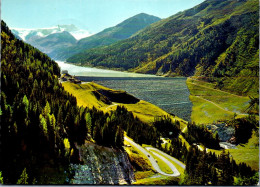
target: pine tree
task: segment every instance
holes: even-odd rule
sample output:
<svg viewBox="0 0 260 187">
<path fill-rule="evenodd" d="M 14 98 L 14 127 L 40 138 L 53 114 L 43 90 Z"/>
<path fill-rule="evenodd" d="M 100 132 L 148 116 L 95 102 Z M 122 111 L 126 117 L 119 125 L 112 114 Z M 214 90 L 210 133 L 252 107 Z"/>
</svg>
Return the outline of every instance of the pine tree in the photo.
<svg viewBox="0 0 260 187">
<path fill-rule="evenodd" d="M 85 116 L 86 123 L 87 133 L 89 133 L 90 135 L 91 131 L 92 121 L 91 115 L 88 111 Z"/>
<path fill-rule="evenodd" d="M 62 107 L 59 107 L 57 118 L 57 122 L 59 125 L 63 125 L 63 120 L 64 122 L 63 115 Z"/>
<path fill-rule="evenodd" d="M 225 150 L 224 149 L 220 156 L 218 160 L 218 167 L 220 170 L 220 176 L 218 181 L 218 185 L 232 185 L 234 181 L 233 177 L 232 168 L 230 166 L 230 160 L 229 156 L 230 156 L 229 152 L 225 152 Z"/>
<path fill-rule="evenodd" d="M 28 116 L 29 104 L 29 102 L 26 95 L 24 95 L 22 103 L 24 106 L 24 108 L 26 116 Z"/>
<path fill-rule="evenodd" d="M 71 145 L 70 147 L 70 143 L 68 139 L 69 138 L 65 138 L 63 141 L 65 149 L 66 153 L 65 151 L 65 156 L 69 156 Z"/>
<path fill-rule="evenodd" d="M 95 141 L 99 144 L 100 143 L 102 143 L 102 138 L 103 138 L 101 130 L 103 130 L 99 127 L 101 126 L 97 123 L 93 132 L 93 137 Z"/>
<path fill-rule="evenodd" d="M 21 175 L 19 181 L 18 179 L 17 184 L 24 184 L 24 185 L 28 184 L 28 180 L 27 182 L 28 178 L 29 178 L 27 172 L 26 174 L 26 169 L 25 167 Z"/>
<path fill-rule="evenodd" d="M 117 129 L 115 137 L 115 145 L 120 148 L 121 147 L 123 146 L 124 142 L 124 132 L 120 126 L 118 126 Z"/>
<path fill-rule="evenodd" d="M 44 106 L 43 115 L 46 120 L 49 113 L 50 115 L 51 110 L 48 100 L 45 107 Z"/>
<path fill-rule="evenodd" d="M 218 177 L 217 172 L 215 168 L 212 168 L 212 172 L 211 170 L 212 176 L 211 181 L 212 185 L 217 185 L 218 183 Z"/>
<path fill-rule="evenodd" d="M 3 177 L 2 176 L 2 172 L 0 170 L 0 184 L 4 184 Z"/>
<path fill-rule="evenodd" d="M 45 119 L 42 115 L 41 113 L 39 117 L 40 122 L 40 126 L 42 129 L 44 135 L 47 136 L 48 134 L 48 132 L 47 123 Z"/>
</svg>

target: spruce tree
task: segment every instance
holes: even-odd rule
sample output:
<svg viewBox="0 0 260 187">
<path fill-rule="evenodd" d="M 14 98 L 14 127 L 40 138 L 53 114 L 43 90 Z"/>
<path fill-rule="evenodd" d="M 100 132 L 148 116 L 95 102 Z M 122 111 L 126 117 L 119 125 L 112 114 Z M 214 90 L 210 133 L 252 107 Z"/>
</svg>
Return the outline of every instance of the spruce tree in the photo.
<svg viewBox="0 0 260 187">
<path fill-rule="evenodd" d="M 0 184 L 4 184 L 3 177 L 2 176 L 2 172 L 0 170 Z"/>
<path fill-rule="evenodd" d="M 229 156 L 230 156 L 229 152 L 225 152 L 225 150 L 224 149 L 220 156 L 218 160 L 218 166 L 220 170 L 220 176 L 218 181 L 218 185 L 232 185 L 234 181 L 233 177 L 232 168 L 230 166 L 230 160 Z"/>
<path fill-rule="evenodd" d="M 17 180 L 17 184 L 24 184 L 24 185 L 28 184 L 28 177 L 29 179 L 27 172 L 26 174 L 26 169 L 25 167 L 18 181 Z"/>
</svg>

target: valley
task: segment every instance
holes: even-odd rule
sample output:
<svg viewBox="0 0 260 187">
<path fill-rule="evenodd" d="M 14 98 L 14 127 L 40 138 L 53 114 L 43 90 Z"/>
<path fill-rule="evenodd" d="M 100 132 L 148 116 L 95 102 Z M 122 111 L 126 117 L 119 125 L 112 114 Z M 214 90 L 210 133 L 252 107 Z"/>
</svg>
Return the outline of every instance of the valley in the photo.
<svg viewBox="0 0 260 187">
<path fill-rule="evenodd" d="M 249 95 L 257 96 L 259 77 L 259 45 L 258 10 L 258 0 L 244 1 L 237 1 L 222 2 L 214 1 L 206 1 L 192 8 L 156 22 L 134 34 L 133 37 L 105 46 L 86 50 L 72 56 L 65 61 L 84 66 L 112 68 L 131 72 L 169 76 L 199 76 L 204 77 L 209 81 L 218 83 L 218 87 L 239 95 Z"/>
<path fill-rule="evenodd" d="M 128 111 L 133 113 L 133 115 L 137 117 L 142 121 L 149 124 L 152 124 L 155 118 L 164 116 L 169 114 L 158 107 L 147 102 L 142 100 L 139 100 L 124 91 L 110 89 L 92 82 L 84 82 L 81 84 L 76 84 L 68 82 L 63 82 L 62 85 L 64 86 L 65 90 L 73 94 L 77 98 L 77 102 L 79 106 L 91 108 L 94 107 L 104 112 L 110 112 L 117 109 L 118 106 L 124 106 Z M 183 174 L 185 167 L 181 162 L 164 153 L 160 152 L 152 147 L 143 147 L 137 144 L 131 139 L 125 135 L 124 139 L 125 149 L 129 155 L 131 152 L 127 151 L 129 146 L 132 147 L 142 153 L 142 159 L 145 157 L 151 166 L 151 170 L 149 171 L 155 170 L 155 175 L 161 174 L 152 183 L 143 176 L 141 180 L 137 180 L 132 184 L 153 184 L 157 181 L 165 180 L 172 181 L 171 177 L 180 177 L 180 172 Z M 181 127 L 184 128 L 187 122 L 176 116 L 170 116 L 171 120 L 176 121 L 176 120 L 180 121 Z M 85 176 L 80 181 L 80 178 L 73 180 L 73 184 L 84 184 Z M 93 179 L 95 184 L 102 184 L 101 179 Z M 116 102 L 112 99 L 119 98 L 124 99 Z M 110 184 L 118 184 L 115 180 L 111 180 Z M 165 167 L 169 167 L 169 171 L 165 171 Z M 98 158 L 98 155 L 103 153 L 96 153 Z M 121 181 L 119 184 L 125 184 Z M 176 164 L 178 169 L 175 168 Z"/>
<path fill-rule="evenodd" d="M 77 66 L 58 61 L 58 63 L 62 70 L 69 70 L 70 75 L 75 75 L 79 79 L 84 82 L 94 82 L 109 88 L 119 90 L 123 90 L 136 97 L 140 99 L 151 103 L 159 107 L 169 113 L 171 113 L 187 121 L 190 121 L 191 110 L 192 104 L 189 99 L 189 91 L 186 85 L 186 78 L 182 77 L 174 78 L 161 77 L 153 75 L 142 74 L 116 71 Z M 132 105 L 128 105 L 129 109 Z"/>
<path fill-rule="evenodd" d="M 108 77 L 86 77 L 78 76 L 82 80 L 92 80 L 92 82 L 84 82 L 80 85 L 67 82 L 62 83 L 65 89 L 66 90 L 76 96 L 79 106 L 95 107 L 105 112 L 116 110 L 117 106 L 122 106 L 126 107 L 128 111 L 133 112 L 133 114 L 144 122 L 151 124 L 156 117 L 160 117 L 168 114 L 159 108 L 145 101 L 137 100 L 131 104 L 126 104 L 134 99 L 126 99 L 133 96 L 127 95 L 128 93 L 122 90 L 122 84 L 117 84 L 118 81 Z M 239 118 L 245 117 L 248 114 L 242 113 L 248 106 L 249 102 L 249 98 L 239 96 L 223 91 L 214 88 L 214 85 L 194 79 L 188 78 L 186 81 L 191 94 L 190 97 L 193 104 L 192 111 L 191 120 L 199 124 L 212 124 L 218 121 L 223 121 L 233 119 L 235 113 L 238 114 L 234 117 Z M 253 134 L 252 139 L 249 140 L 250 144 L 256 146 L 248 148 L 248 144 L 246 147 L 240 146 L 233 149 L 227 149 L 235 160 L 239 162 L 245 162 L 253 168 L 258 169 L 257 164 L 259 162 L 258 153 L 258 147 L 255 141 L 256 139 L 255 134 Z M 160 158 L 159 154 L 161 155 L 166 153 L 158 153 L 159 149 L 154 153 L 154 148 L 150 148 L 143 144 L 144 148 L 138 147 L 138 149 L 143 149 L 143 155 L 147 155 L 147 151 L 150 151 L 151 158 L 146 156 L 148 160 L 151 159 L 157 159 L 164 171 L 159 171 L 164 177 L 168 175 L 171 176 L 172 170 L 178 173 L 180 169 L 183 174 L 184 165 L 177 161 L 177 171 L 169 168 L 169 164 L 165 165 L 164 162 L 172 162 L 176 167 L 176 162 L 171 158 L 167 158 L 170 156 L 163 155 L 163 158 Z M 183 133 L 187 132 L 187 122 L 176 116 L 171 116 L 171 119 L 180 121 L 180 126 Z M 150 175 L 145 175 L 135 183 L 138 184 L 148 183 Z M 120 88 L 120 91 L 115 90 L 96 84 L 104 82 L 112 87 Z M 202 98 L 201 104 L 199 105 L 191 98 L 195 96 L 203 97 Z M 221 151 L 207 148 L 207 152 L 221 154 Z M 135 144 L 125 137 L 126 145 L 137 146 L 137 144 Z M 241 157 L 241 151 L 247 151 L 250 156 L 248 157 Z M 114 102 L 112 98 L 124 98 L 124 101 Z M 190 146 L 188 142 L 180 135 L 179 139 L 187 144 L 185 146 Z M 158 171 L 158 166 L 154 166 L 155 161 L 153 160 L 151 167 Z M 198 149 L 202 152 L 205 148 L 205 146 L 198 145 Z M 223 111 L 222 118 L 216 115 L 219 111 Z M 135 78 L 127 78 L 128 84 L 131 79 L 136 82 Z M 200 109 L 196 108 L 202 104 L 204 106 Z M 205 116 L 200 116 L 202 111 Z M 167 175 L 162 173 L 169 171 Z M 125 80 L 126 78 L 122 78 L 118 80 Z M 109 92 L 111 93 L 109 95 L 105 94 Z M 140 174 L 140 170 L 136 173 Z M 160 181 L 163 178 L 159 177 Z M 145 152 L 143 148 L 147 149 Z M 213 115 L 216 118 L 212 118 Z M 143 178 L 144 176 L 149 178 Z M 209 103 L 213 106 L 207 104 Z"/>
<path fill-rule="evenodd" d="M 187 0 L 143 1 L 116 1 L 97 3 L 83 0 L 56 1 L 52 3 L 32 1 L 30 6 L 23 0 L 19 3 L 3 0 L 3 14 L 6 20 L 1 22 L 1 84 L 0 173 L 0 184 L 15 185 L 144 185 L 202 185 L 225 186 L 237 185 L 250 186 L 259 184 L 259 14 L 259 2 L 255 0 L 235 0 L 223 1 L 215 0 L 193 1 Z M 19 14 L 21 7 L 26 11 Z"/>
</svg>

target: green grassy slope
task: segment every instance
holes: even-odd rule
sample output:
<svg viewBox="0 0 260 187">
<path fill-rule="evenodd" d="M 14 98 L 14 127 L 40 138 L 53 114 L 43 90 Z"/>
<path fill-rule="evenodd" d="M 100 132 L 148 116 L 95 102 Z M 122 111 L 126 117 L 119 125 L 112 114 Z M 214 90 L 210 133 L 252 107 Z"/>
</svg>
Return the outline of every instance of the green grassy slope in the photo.
<svg viewBox="0 0 260 187">
<path fill-rule="evenodd" d="M 77 98 L 77 102 L 78 106 L 88 107 L 90 108 L 94 107 L 105 112 L 108 112 L 117 108 L 117 106 L 124 106 L 129 111 L 133 112 L 134 115 L 144 122 L 149 123 L 153 122 L 155 117 L 165 116 L 169 114 L 160 108 L 148 102 L 141 100 L 137 99 L 124 91 L 110 89 L 92 82 L 80 85 L 67 82 L 62 83 L 65 90 L 72 94 Z M 175 117 L 171 116 L 172 119 L 180 121 L 182 129 L 186 126 L 186 122 L 176 116 Z M 114 100 L 114 98 L 122 98 L 122 100 Z M 107 94 L 109 91 L 110 95 Z"/>
<path fill-rule="evenodd" d="M 84 83 L 80 85 L 67 82 L 63 82 L 62 84 L 65 90 L 67 91 L 77 98 L 77 102 L 78 106 L 96 107 L 99 111 L 100 110 L 104 112 L 109 112 L 113 110 L 116 110 L 117 106 L 124 106 L 128 111 L 133 112 L 134 116 L 138 117 L 142 122 L 149 123 L 153 122 L 155 117 L 167 115 L 169 114 L 158 107 L 152 104 L 142 100 L 139 100 L 134 103 L 129 103 L 129 99 L 118 102 L 114 102 L 112 95 L 116 97 L 121 98 L 133 98 L 130 100 L 135 100 L 135 98 L 124 91 L 110 89 L 92 82 Z M 129 156 L 129 159 L 132 164 L 134 168 L 136 180 L 135 184 L 141 185 L 142 184 L 161 184 L 175 184 L 177 185 L 180 179 L 175 177 L 168 177 L 156 174 L 153 169 L 151 164 L 139 150 L 133 147 L 124 147 Z M 170 173 L 170 169 L 164 162 L 157 158 L 159 164 L 161 169 L 166 172 Z M 186 128 L 186 122 L 176 116 L 170 116 L 172 120 L 176 120 L 180 121 L 181 128 Z M 102 95 L 105 93 L 111 92 L 111 95 Z M 181 173 L 183 174 L 184 170 L 181 167 Z M 124 144 L 129 144 L 125 139 Z"/>
<path fill-rule="evenodd" d="M 246 144 L 239 144 L 241 145 L 237 146 L 237 149 L 229 149 L 230 154 L 231 154 L 233 159 L 238 163 L 244 162 L 249 165 L 252 169 L 259 170 L 259 135 L 256 135 L 258 134 L 254 132 L 252 136 Z"/>
<path fill-rule="evenodd" d="M 249 105 L 250 98 L 236 95 L 226 92 L 221 90 L 215 89 L 216 84 L 209 83 L 191 78 L 187 78 L 187 83 L 190 93 L 190 99 L 193 103 L 191 119 L 193 122 L 204 124 L 216 122 L 219 120 L 230 120 L 235 118 L 234 114 L 237 114 L 236 118 L 246 117 L 246 115 L 244 111 Z M 228 149 L 233 159 L 238 163 L 244 162 L 257 171 L 259 167 L 259 136 L 257 136 L 257 133 L 253 132 L 252 136 L 246 144 L 241 144 L 235 149 Z M 209 149 L 207 150 L 215 153 L 219 155 L 222 152 L 218 150 Z"/>
<path fill-rule="evenodd" d="M 213 84 L 190 78 L 187 78 L 187 85 L 189 89 L 190 93 L 190 99 L 193 104 L 192 111 L 191 120 L 197 123 L 208 123 L 217 122 L 218 120 L 233 119 L 235 112 L 237 115 L 237 117 L 245 117 L 245 111 L 249 105 L 250 98 L 236 95 L 217 89 L 215 89 L 215 85 Z"/>
<path fill-rule="evenodd" d="M 243 162 L 250 166 L 251 168 L 255 170 L 259 170 L 259 136 L 254 132 L 252 136 L 248 141 L 248 143 L 238 145 L 236 149 L 228 149 L 229 153 L 231 154 L 231 158 L 235 160 L 237 164 L 238 163 L 242 163 Z M 217 155 L 219 155 L 221 154 L 221 150 L 217 150 L 209 149 L 207 150 L 213 152 Z"/>
<path fill-rule="evenodd" d="M 73 63 L 79 63 L 90 66 L 101 66 L 111 68 L 116 68 L 143 73 L 149 73 L 170 76 L 181 75 L 188 76 L 192 75 L 203 76 L 212 81 L 220 82 L 219 86 L 238 94 L 247 94 L 256 95 L 256 91 L 258 87 L 258 57 L 259 53 L 258 46 L 259 43 L 258 38 L 259 34 L 258 23 L 258 12 L 259 2 L 256 0 L 232 0 L 228 1 L 208 0 L 193 8 L 187 10 L 153 24 L 139 32 L 129 39 L 121 41 L 111 45 L 98 48 L 94 50 L 87 50 L 66 60 Z"/>
</svg>

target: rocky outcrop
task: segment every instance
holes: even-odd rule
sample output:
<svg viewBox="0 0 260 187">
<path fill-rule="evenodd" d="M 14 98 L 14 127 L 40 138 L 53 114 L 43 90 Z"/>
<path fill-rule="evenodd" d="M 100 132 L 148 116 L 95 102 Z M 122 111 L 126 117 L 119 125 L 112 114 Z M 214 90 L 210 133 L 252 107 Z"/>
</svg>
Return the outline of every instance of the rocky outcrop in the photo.
<svg viewBox="0 0 260 187">
<path fill-rule="evenodd" d="M 80 157 L 81 161 L 83 161 L 84 165 L 75 164 L 71 164 L 72 178 L 70 181 L 71 184 L 132 184 L 135 180 L 133 169 L 130 163 L 126 151 L 118 150 L 111 148 L 99 146 L 92 143 L 88 143 L 83 146 L 79 147 Z"/>
<path fill-rule="evenodd" d="M 214 134 L 217 130 L 217 132 L 219 136 L 220 141 L 222 142 L 226 142 L 232 138 L 234 136 L 235 132 L 235 128 L 231 126 L 228 126 L 224 123 L 217 123 L 219 124 L 207 125 L 207 128 L 213 132 Z"/>
</svg>

